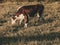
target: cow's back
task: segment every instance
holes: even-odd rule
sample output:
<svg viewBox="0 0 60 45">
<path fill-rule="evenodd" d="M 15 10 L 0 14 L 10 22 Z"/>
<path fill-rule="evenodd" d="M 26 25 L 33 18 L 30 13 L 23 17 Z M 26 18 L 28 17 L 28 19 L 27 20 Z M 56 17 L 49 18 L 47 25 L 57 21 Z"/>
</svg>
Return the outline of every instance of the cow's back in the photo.
<svg viewBox="0 0 60 45">
<path fill-rule="evenodd" d="M 31 16 L 32 16 L 36 13 L 37 13 L 38 10 L 40 14 L 41 13 L 42 13 L 44 9 L 44 6 L 42 4 L 38 4 L 36 5 L 32 5 L 22 6 L 16 13 L 17 16 L 19 16 L 19 14 L 29 15 L 28 14 Z"/>
</svg>

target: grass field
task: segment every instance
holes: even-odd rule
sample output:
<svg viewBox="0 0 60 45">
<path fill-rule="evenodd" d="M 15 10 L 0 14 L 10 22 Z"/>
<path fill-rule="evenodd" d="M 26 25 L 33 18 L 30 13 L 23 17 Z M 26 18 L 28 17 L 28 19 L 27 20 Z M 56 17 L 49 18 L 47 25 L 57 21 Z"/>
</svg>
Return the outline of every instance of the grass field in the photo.
<svg viewBox="0 0 60 45">
<path fill-rule="evenodd" d="M 10 19 L 13 14 L 14 16 L 14 14 L 19 6 L 26 5 L 32 5 L 30 4 L 34 5 L 39 3 L 35 2 L 31 2 L 27 3 L 29 2 L 23 2 L 25 3 L 22 2 L 17 4 L 16 2 L 12 3 L 11 2 L 8 2 L 0 4 L 0 45 L 60 45 L 60 2 L 46 3 L 41 3 L 43 4 L 45 8 L 44 9 L 44 13 L 43 13 L 45 21 L 39 21 L 38 23 L 37 18 L 37 17 L 32 18 L 32 20 L 30 20 L 28 28 L 25 29 L 21 26 L 16 23 L 13 27 L 11 24 Z M 35 23 L 36 21 L 38 25 L 35 25 Z"/>
</svg>

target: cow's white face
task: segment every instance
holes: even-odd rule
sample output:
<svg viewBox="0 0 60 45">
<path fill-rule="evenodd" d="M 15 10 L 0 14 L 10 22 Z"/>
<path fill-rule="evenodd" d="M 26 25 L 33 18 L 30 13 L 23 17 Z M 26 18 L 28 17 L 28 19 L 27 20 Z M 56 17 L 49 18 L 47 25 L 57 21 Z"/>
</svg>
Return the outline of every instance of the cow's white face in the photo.
<svg viewBox="0 0 60 45">
<path fill-rule="evenodd" d="M 15 25 L 16 19 L 11 18 L 11 22 L 12 26 L 14 23 Z"/>
<path fill-rule="evenodd" d="M 15 16 L 15 19 L 11 18 L 11 24 L 15 24 L 17 19 L 18 21 L 19 19 L 20 25 L 24 19 L 24 15 L 22 14 L 20 14 L 19 17 Z"/>
</svg>

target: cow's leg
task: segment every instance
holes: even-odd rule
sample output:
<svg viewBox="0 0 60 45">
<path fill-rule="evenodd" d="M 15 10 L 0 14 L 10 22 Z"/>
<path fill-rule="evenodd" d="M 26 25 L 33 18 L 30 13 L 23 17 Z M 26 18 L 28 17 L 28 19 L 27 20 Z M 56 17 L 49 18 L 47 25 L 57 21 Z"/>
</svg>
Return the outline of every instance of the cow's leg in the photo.
<svg viewBox="0 0 60 45">
<path fill-rule="evenodd" d="M 37 17 L 40 18 L 40 16 L 38 12 L 37 13 Z"/>
<path fill-rule="evenodd" d="M 24 27 L 27 28 L 28 22 L 28 16 L 26 14 L 24 17 Z"/>
<path fill-rule="evenodd" d="M 43 20 L 44 22 L 43 11 L 39 11 L 40 19 L 41 20 Z"/>
<path fill-rule="evenodd" d="M 44 18 L 42 13 L 44 12 L 42 11 L 37 11 L 38 22 L 39 21 L 44 21 Z"/>
<path fill-rule="evenodd" d="M 38 21 L 40 21 L 40 15 L 38 11 L 37 13 Z"/>
<path fill-rule="evenodd" d="M 21 24 L 24 18 L 24 15 L 22 13 L 20 16 L 19 14 L 20 24 Z"/>
</svg>

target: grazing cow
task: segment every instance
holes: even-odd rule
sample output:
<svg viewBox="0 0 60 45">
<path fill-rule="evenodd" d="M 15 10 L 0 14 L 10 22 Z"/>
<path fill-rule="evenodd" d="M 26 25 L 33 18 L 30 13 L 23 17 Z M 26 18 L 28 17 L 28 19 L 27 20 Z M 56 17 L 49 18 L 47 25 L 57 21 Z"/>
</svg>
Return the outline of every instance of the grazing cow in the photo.
<svg viewBox="0 0 60 45">
<path fill-rule="evenodd" d="M 42 14 L 44 9 L 44 5 L 40 4 L 36 4 L 38 5 L 33 5 L 23 6 L 20 8 L 19 6 L 19 8 L 15 15 L 14 16 L 13 18 L 12 16 L 12 24 L 14 24 L 16 20 L 20 20 L 20 25 L 23 20 L 24 22 L 24 24 L 26 28 L 29 21 L 29 17 L 35 17 L 33 16 L 38 15 L 36 16 L 40 18 L 40 16 L 43 20 L 43 15 Z"/>
</svg>

